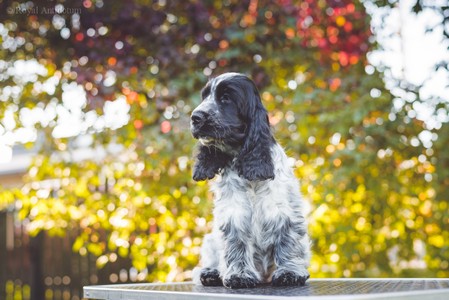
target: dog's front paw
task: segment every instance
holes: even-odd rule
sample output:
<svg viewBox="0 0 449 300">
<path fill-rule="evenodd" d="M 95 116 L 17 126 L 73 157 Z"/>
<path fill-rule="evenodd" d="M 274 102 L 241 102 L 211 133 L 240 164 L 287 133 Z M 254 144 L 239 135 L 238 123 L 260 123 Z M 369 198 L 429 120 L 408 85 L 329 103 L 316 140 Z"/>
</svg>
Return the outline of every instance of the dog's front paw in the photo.
<svg viewBox="0 0 449 300">
<path fill-rule="evenodd" d="M 257 278 L 243 275 L 231 275 L 228 279 L 224 279 L 223 283 L 225 287 L 233 289 L 246 288 L 253 288 L 257 286 L 260 282 Z"/>
<path fill-rule="evenodd" d="M 202 181 L 214 178 L 218 170 L 215 170 L 211 168 L 206 168 L 198 167 L 194 169 L 193 175 L 193 179 L 196 181 Z"/>
<path fill-rule="evenodd" d="M 206 269 L 201 270 L 200 278 L 201 282 L 204 286 L 222 286 L 223 284 L 222 280 L 219 273 L 217 269 L 204 268 Z"/>
<path fill-rule="evenodd" d="M 272 279 L 272 285 L 275 286 L 300 286 L 305 285 L 306 280 L 310 277 L 310 276 L 307 271 L 303 274 L 298 274 L 294 272 L 290 271 L 282 270 L 284 271 L 276 272 L 274 273 Z"/>
</svg>

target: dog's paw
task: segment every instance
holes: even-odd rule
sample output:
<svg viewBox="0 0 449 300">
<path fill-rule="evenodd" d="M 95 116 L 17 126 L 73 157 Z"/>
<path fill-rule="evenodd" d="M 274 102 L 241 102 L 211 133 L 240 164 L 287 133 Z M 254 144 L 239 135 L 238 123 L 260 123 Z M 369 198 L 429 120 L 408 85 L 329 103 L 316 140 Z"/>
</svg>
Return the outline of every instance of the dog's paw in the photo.
<svg viewBox="0 0 449 300">
<path fill-rule="evenodd" d="M 193 179 L 196 181 L 205 181 L 203 180 L 213 179 L 218 171 L 211 168 L 207 169 L 198 167 L 194 169 L 193 175 Z"/>
<path fill-rule="evenodd" d="M 274 273 L 272 279 L 272 285 L 275 286 L 304 286 L 306 281 L 310 276 L 306 270 L 306 274 L 301 275 L 291 271 L 282 270 L 282 271 Z"/>
<path fill-rule="evenodd" d="M 223 284 L 222 280 L 219 273 L 217 269 L 204 268 L 206 269 L 201 270 L 200 277 L 201 283 L 205 286 L 222 286 Z"/>
<path fill-rule="evenodd" d="M 231 275 L 228 279 L 224 279 L 223 283 L 225 287 L 233 289 L 248 288 L 253 288 L 257 286 L 261 282 L 257 279 L 258 278 L 241 275 Z"/>
</svg>

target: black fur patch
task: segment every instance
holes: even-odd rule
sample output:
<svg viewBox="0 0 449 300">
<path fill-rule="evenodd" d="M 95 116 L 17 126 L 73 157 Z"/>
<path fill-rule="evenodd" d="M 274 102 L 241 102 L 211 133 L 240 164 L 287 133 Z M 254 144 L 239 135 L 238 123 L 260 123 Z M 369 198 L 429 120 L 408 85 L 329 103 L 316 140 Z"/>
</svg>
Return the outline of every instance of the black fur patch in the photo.
<svg viewBox="0 0 449 300">
<path fill-rule="evenodd" d="M 260 282 L 255 278 L 245 277 L 236 275 L 232 275 L 229 279 L 225 280 L 224 281 L 223 283 L 225 287 L 233 289 L 248 288 L 253 288 L 257 286 Z"/>
<path fill-rule="evenodd" d="M 218 270 L 214 269 L 206 268 L 201 271 L 200 277 L 201 283 L 205 286 L 221 286 L 224 284 L 223 283 Z"/>
<path fill-rule="evenodd" d="M 246 85 L 244 93 L 247 100 L 247 110 L 245 118 L 247 121 L 247 134 L 242 148 L 237 159 L 236 165 L 239 175 L 250 181 L 261 180 L 274 179 L 274 166 L 271 155 L 271 148 L 275 141 L 271 131 L 267 111 L 263 106 L 257 89 L 252 81 L 248 79 L 244 81 Z"/>
<path fill-rule="evenodd" d="M 224 153 L 216 147 L 212 146 L 209 147 L 205 146 L 200 146 L 193 172 L 193 179 L 196 181 L 201 181 L 214 178 L 216 174 L 220 172 L 220 170 L 228 166 L 232 158 L 229 154 Z"/>
<path fill-rule="evenodd" d="M 311 276 L 307 275 L 309 276 L 301 276 L 289 271 L 285 271 L 278 274 L 274 274 L 272 280 L 272 285 L 275 286 L 301 286 L 305 285 L 306 280 Z"/>
<path fill-rule="evenodd" d="M 211 89 L 211 85 L 209 84 L 205 86 L 201 92 L 201 96 L 203 100 L 208 96 L 210 95 Z"/>
</svg>

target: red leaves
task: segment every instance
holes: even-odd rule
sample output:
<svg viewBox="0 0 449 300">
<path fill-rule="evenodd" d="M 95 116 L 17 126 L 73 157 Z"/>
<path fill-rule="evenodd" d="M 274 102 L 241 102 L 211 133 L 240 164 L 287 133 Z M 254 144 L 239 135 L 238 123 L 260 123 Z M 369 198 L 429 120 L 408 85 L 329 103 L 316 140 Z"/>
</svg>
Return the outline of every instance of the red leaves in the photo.
<svg viewBox="0 0 449 300">
<path fill-rule="evenodd" d="M 340 87 L 341 83 L 341 79 L 339 78 L 333 78 L 335 79 L 331 79 L 329 86 L 329 89 L 334 92 L 335 91 Z"/>
<path fill-rule="evenodd" d="M 368 19 L 362 4 L 356 5 L 350 1 L 331 1 L 321 2 L 313 0 L 308 0 L 297 6 L 297 26 L 298 34 L 302 39 L 303 46 L 311 48 L 320 48 L 321 61 L 325 63 L 331 60 L 338 62 L 343 67 L 359 62 L 365 55 L 370 34 L 369 26 L 365 25 Z M 337 56 L 332 54 L 337 52 Z M 286 31 L 287 38 L 289 36 Z"/>
<path fill-rule="evenodd" d="M 135 119 L 133 123 L 134 127 L 138 130 L 141 130 L 143 127 L 143 121 L 138 119 L 136 121 Z"/>
<path fill-rule="evenodd" d="M 162 122 L 160 126 L 161 130 L 161 132 L 165 134 L 166 133 L 170 132 L 170 131 L 172 127 L 170 122 L 166 120 Z"/>
<path fill-rule="evenodd" d="M 133 91 L 128 88 L 122 88 L 122 92 L 126 97 L 127 102 L 128 104 L 132 104 L 138 101 L 138 96 L 139 96 L 137 92 Z"/>
<path fill-rule="evenodd" d="M 78 43 L 79 42 L 83 41 L 84 38 L 84 34 L 80 32 L 75 35 L 75 39 Z"/>
<path fill-rule="evenodd" d="M 117 62 L 117 59 L 114 57 L 109 57 L 107 61 L 110 66 L 115 66 Z"/>
</svg>

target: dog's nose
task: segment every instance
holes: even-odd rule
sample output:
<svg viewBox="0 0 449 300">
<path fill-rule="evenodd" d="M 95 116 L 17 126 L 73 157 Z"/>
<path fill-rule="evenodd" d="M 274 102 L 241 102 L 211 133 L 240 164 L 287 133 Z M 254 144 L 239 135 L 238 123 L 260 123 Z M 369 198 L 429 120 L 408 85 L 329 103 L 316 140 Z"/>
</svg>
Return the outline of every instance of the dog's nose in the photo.
<svg viewBox="0 0 449 300">
<path fill-rule="evenodd" d="M 204 122 L 205 118 L 206 120 L 207 114 L 205 112 L 199 111 L 194 111 L 191 116 L 191 120 L 193 125 L 199 125 Z"/>
</svg>

